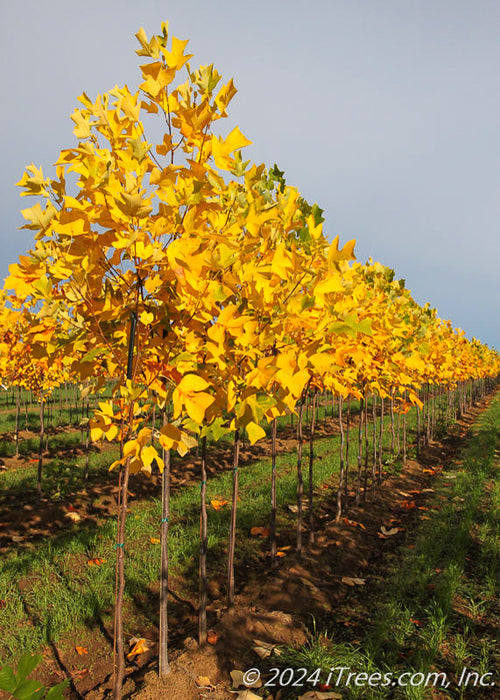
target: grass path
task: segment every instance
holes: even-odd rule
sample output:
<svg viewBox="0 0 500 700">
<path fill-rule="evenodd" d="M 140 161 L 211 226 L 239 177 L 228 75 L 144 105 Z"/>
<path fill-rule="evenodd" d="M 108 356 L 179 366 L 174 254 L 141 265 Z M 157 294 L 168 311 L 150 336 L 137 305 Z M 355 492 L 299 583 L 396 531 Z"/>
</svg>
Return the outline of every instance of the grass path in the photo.
<svg viewBox="0 0 500 700">
<path fill-rule="evenodd" d="M 342 698 L 409 698 L 500 698 L 500 397 L 498 393 L 490 407 L 475 422 L 467 445 L 457 459 L 447 463 L 434 478 L 425 508 L 405 534 L 406 541 L 380 563 L 375 584 L 354 591 L 336 612 L 336 618 L 330 626 L 311 635 L 310 642 L 300 650 L 288 649 L 279 665 L 311 668 L 322 667 L 326 673 L 329 668 L 345 666 L 355 673 L 363 672 L 371 676 L 374 688 L 370 688 L 366 679 L 356 688 L 354 677 L 346 686 L 346 671 L 340 679 L 338 670 L 330 678 L 331 691 L 341 692 Z M 397 679 L 404 673 L 404 688 Z"/>
</svg>

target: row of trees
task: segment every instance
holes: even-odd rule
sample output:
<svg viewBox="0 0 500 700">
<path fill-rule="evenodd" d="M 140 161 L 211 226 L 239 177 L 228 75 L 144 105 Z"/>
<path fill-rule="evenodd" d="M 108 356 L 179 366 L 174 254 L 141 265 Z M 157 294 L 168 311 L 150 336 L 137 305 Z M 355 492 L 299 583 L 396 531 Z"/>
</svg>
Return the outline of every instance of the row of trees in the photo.
<svg viewBox="0 0 500 700">
<path fill-rule="evenodd" d="M 353 240 L 339 250 L 338 238 L 330 244 L 322 232 L 322 213 L 317 205 L 310 206 L 276 166 L 270 169 L 244 161 L 240 150 L 250 143 L 236 127 L 225 137 L 213 133 L 236 91 L 232 81 L 220 86 L 221 77 L 212 65 L 191 70 L 184 40 L 168 39 L 168 25 L 162 24 L 161 33 L 149 39 L 139 30 L 142 81 L 136 92 L 117 87 L 92 101 L 85 93 L 73 115 L 76 144 L 60 152 L 52 178 L 31 164 L 21 180 L 22 194 L 37 197 L 35 205 L 21 212 L 35 235 L 34 247 L 11 266 L 2 301 L 1 375 L 4 383 L 23 384 L 39 392 L 41 401 L 45 392 L 62 381 L 86 382 L 86 392 L 99 392 L 109 376 L 114 380 L 114 399 L 100 402 L 91 424 L 91 437 L 120 443 L 120 457 L 112 466 L 118 470 L 121 495 L 117 539 L 116 697 L 120 697 L 124 668 L 122 605 L 125 586 L 125 528 L 129 475 L 158 466 L 163 475 L 160 674 L 168 672 L 166 606 L 168 579 L 169 471 L 171 449 L 182 454 L 201 443 L 200 642 L 206 639 L 206 438 L 234 434 L 233 493 L 228 572 L 228 600 L 234 597 L 234 561 L 240 440 L 244 430 L 252 443 L 266 435 L 261 422 L 270 422 L 275 440 L 277 416 L 292 412 L 298 416 L 298 550 L 302 545 L 302 418 L 306 393 L 327 390 L 345 399 L 352 397 L 364 402 L 373 394 L 391 403 L 422 406 L 418 393 L 423 386 L 450 386 L 499 374 L 500 356 L 440 319 L 432 308 L 418 306 L 401 280 L 380 263 L 355 263 Z M 158 435 L 161 451 L 152 444 L 152 411 L 163 416 Z M 276 468 L 273 448 L 271 532 L 276 514 Z M 173 87 L 178 72 L 186 68 L 187 80 Z M 156 145 L 145 136 L 162 132 Z"/>
</svg>

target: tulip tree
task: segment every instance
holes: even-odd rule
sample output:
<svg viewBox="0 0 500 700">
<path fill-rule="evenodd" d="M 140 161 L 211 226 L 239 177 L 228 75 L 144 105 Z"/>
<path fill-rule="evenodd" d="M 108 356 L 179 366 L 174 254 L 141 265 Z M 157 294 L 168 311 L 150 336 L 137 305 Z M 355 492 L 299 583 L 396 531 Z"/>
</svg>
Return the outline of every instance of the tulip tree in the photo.
<svg viewBox="0 0 500 700">
<path fill-rule="evenodd" d="M 3 348 L 10 343 L 20 356 L 34 351 L 46 372 L 68 372 L 97 392 L 109 376 L 114 380 L 113 399 L 100 402 L 91 423 L 91 438 L 120 443 L 120 456 L 110 467 L 118 470 L 120 501 L 118 517 L 115 665 L 114 695 L 120 697 L 125 667 L 122 612 L 125 581 L 125 527 L 130 474 L 150 474 L 155 464 L 163 472 L 160 617 L 160 675 L 168 673 L 167 626 L 169 487 L 170 450 L 184 455 L 201 440 L 200 642 L 205 640 L 207 518 L 206 503 L 206 441 L 234 431 L 233 494 L 228 553 L 228 603 L 234 599 L 234 566 L 240 437 L 245 431 L 252 443 L 265 436 L 261 421 L 272 423 L 271 552 L 275 562 L 276 468 L 276 418 L 287 413 L 299 413 L 298 498 L 297 546 L 302 547 L 302 414 L 307 391 L 329 390 L 343 399 L 358 398 L 364 403 L 366 440 L 368 396 L 398 401 L 421 405 L 418 393 L 426 383 L 447 385 L 500 372 L 499 356 L 477 343 L 468 341 L 428 310 L 419 308 L 392 272 L 378 263 L 354 264 L 354 241 L 339 249 L 338 238 L 330 244 L 323 233 L 321 210 L 308 204 L 278 169 L 243 161 L 241 150 L 250 143 L 236 125 L 224 138 L 215 132 L 236 91 L 232 80 L 224 84 L 213 65 L 192 69 L 186 42 L 169 36 L 166 23 L 150 40 L 142 29 L 137 33 L 142 79 L 135 91 L 119 86 L 92 100 L 85 92 L 72 116 L 76 143 L 60 152 L 52 178 L 30 164 L 20 182 L 23 196 L 36 196 L 36 204 L 22 211 L 28 229 L 35 231 L 34 247 L 11 266 L 6 285 L 17 314 L 32 313 L 33 321 L 19 343 L 4 335 L 0 370 L 7 376 L 9 372 Z M 312 534 L 313 429 L 311 425 L 309 484 Z M 149 426 L 156 407 L 163 413 L 163 423 L 158 432 Z M 338 493 L 338 518 L 341 510 L 343 470 Z M 376 434 L 374 422 L 373 485 L 375 481 Z M 382 445 L 379 437 L 378 477 L 381 471 Z M 359 495 L 361 455 L 359 451 L 357 499 Z M 162 452 L 152 443 L 156 432 Z M 162 132 L 156 145 L 150 134 Z"/>
</svg>

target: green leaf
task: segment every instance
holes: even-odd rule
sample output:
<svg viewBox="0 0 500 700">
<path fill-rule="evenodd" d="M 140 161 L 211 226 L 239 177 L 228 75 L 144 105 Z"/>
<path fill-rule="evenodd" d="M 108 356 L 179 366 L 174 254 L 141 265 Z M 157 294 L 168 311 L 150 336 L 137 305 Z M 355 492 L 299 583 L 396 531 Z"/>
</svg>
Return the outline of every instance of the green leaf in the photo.
<svg viewBox="0 0 500 700">
<path fill-rule="evenodd" d="M 9 666 L 4 666 L 0 671 L 0 689 L 10 693 L 12 693 L 17 685 L 17 681 L 12 668 Z"/>
<path fill-rule="evenodd" d="M 30 674 L 42 660 L 42 656 L 38 655 L 24 654 L 20 659 L 17 666 L 17 677 L 19 682 L 27 678 Z"/>
<path fill-rule="evenodd" d="M 232 430 L 226 425 L 223 417 L 216 417 L 209 427 L 209 431 L 216 442 L 222 437 L 228 434 Z"/>
<path fill-rule="evenodd" d="M 30 694 L 29 700 L 42 700 L 44 697 L 46 689 L 45 686 L 42 685 L 40 689 L 36 691 L 31 695 Z"/>
<path fill-rule="evenodd" d="M 31 700 L 34 694 L 38 694 L 43 685 L 40 681 L 36 680 L 25 680 L 18 684 L 13 692 L 14 697 L 18 700 Z"/>
<path fill-rule="evenodd" d="M 50 689 L 45 697 L 45 700 L 63 700 L 63 691 L 69 683 L 67 679 L 60 683 Z"/>
<path fill-rule="evenodd" d="M 130 145 L 131 145 L 134 158 L 140 162 L 142 161 L 150 149 L 151 145 L 141 140 L 141 137 L 136 139 L 130 139 Z"/>
</svg>

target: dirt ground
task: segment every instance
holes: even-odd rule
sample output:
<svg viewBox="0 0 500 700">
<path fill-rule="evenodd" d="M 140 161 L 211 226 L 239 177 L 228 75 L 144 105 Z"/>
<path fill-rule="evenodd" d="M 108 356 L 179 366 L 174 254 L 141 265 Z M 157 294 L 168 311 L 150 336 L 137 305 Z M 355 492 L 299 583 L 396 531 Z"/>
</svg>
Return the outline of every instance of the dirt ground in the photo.
<svg viewBox="0 0 500 700">
<path fill-rule="evenodd" d="M 212 643 L 200 648 L 195 640 L 197 620 L 196 610 L 191 602 L 172 597 L 174 612 L 170 620 L 171 673 L 163 680 L 156 675 L 158 629 L 143 630 L 142 634 L 150 641 L 151 648 L 128 665 L 123 697 L 145 700 L 196 700 L 207 697 L 217 700 L 232 697 L 230 671 L 259 667 L 260 658 L 252 648 L 257 640 L 271 644 L 291 644 L 299 647 L 307 641 L 307 625 L 314 616 L 319 629 L 326 627 L 342 630 L 351 643 L 356 643 L 357 631 L 371 622 L 363 617 L 361 599 L 376 596 L 388 568 L 391 555 L 405 542 L 425 505 L 434 478 L 463 445 L 471 424 L 488 403 L 488 398 L 482 405 L 471 410 L 445 440 L 432 442 L 421 454 L 418 462 L 409 460 L 401 473 L 388 479 L 357 508 L 352 505 L 340 523 L 335 523 L 334 491 L 327 492 L 316 514 L 316 531 L 313 544 L 309 543 L 309 532 L 304 530 L 304 551 L 300 557 L 290 550 L 272 572 L 264 557 L 260 566 L 253 569 L 237 594 L 234 606 L 228 610 L 220 591 L 226 586 L 213 586 L 208 612 L 209 625 L 214 632 Z M 46 678 L 52 682 L 65 677 L 71 678 L 70 698 L 96 700 L 110 696 L 112 681 L 109 662 L 109 648 L 112 643 L 112 629 L 93 630 L 97 639 L 88 641 L 106 645 L 106 653 L 92 667 L 82 668 L 83 661 L 64 640 L 47 650 L 44 665 Z M 39 505 L 27 503 L 20 512 L 19 505 L 7 503 L 0 516 L 0 531 L 5 545 L 13 534 L 38 528 L 40 534 L 55 533 L 64 526 L 65 506 L 46 502 Z M 116 487 L 108 483 L 90 482 L 86 490 L 76 493 L 78 511 L 98 520 L 115 510 Z M 173 473 L 174 490 L 196 477 L 194 461 L 191 470 Z M 247 461 L 269 454 L 269 440 L 256 445 L 257 453 L 248 451 L 244 457 Z M 231 450 L 220 450 L 218 469 L 231 468 Z M 385 539 L 380 537 L 381 525 L 400 528 L 398 535 Z M 364 586 L 350 586 L 342 582 L 342 577 L 359 577 L 365 580 Z M 295 443 L 294 439 L 285 437 L 280 442 L 280 450 L 290 450 Z M 137 497 L 147 496 L 147 490 L 157 488 L 154 478 Z"/>
</svg>

